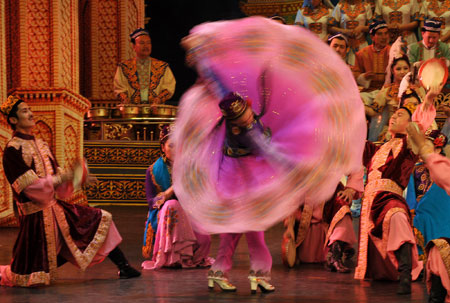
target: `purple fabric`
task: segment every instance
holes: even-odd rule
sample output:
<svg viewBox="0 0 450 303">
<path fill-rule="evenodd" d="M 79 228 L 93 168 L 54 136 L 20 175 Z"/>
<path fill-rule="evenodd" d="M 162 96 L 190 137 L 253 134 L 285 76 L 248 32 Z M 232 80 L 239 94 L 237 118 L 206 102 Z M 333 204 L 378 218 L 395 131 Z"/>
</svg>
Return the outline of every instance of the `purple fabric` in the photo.
<svg viewBox="0 0 450 303">
<path fill-rule="evenodd" d="M 157 192 L 157 191 L 152 179 L 152 171 L 151 173 L 152 166 L 151 166 L 147 169 L 146 173 L 145 186 L 146 194 L 146 198 L 149 208 L 153 208 L 154 203 L 155 203 Z"/>
<path fill-rule="evenodd" d="M 173 170 L 173 184 L 180 202 L 189 215 L 196 229 L 208 233 L 237 233 L 265 230 L 295 211 L 303 201 L 302 197 L 307 193 L 318 203 L 328 200 L 332 196 L 341 177 L 360 168 L 366 130 L 363 108 L 351 71 L 335 52 L 307 30 L 278 24 L 261 17 L 252 17 L 231 21 L 207 23 L 195 27 L 185 41 L 190 55 L 203 81 L 186 92 L 181 101 L 173 137 L 176 149 Z M 251 100 L 252 109 L 257 115 L 265 109 L 260 121 L 273 132 L 269 143 L 261 134 L 251 134 L 258 151 L 246 157 L 236 158 L 225 157 L 223 151 L 226 126 L 217 124 L 222 116 L 218 105 L 224 93 L 235 92 Z"/>
</svg>

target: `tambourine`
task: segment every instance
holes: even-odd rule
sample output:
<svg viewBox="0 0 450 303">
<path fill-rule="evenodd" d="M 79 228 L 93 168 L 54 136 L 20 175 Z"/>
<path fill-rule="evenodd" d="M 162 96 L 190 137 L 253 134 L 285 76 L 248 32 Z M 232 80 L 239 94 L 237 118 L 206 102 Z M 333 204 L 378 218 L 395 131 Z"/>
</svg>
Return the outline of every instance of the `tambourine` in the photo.
<svg viewBox="0 0 450 303">
<path fill-rule="evenodd" d="M 295 239 L 291 238 L 293 237 L 288 234 L 294 235 L 295 217 L 292 215 L 286 219 L 287 221 L 286 231 L 283 236 L 281 248 L 281 251 L 282 261 L 284 265 L 290 268 L 294 267 L 294 266 L 296 262 L 296 251 L 297 247 Z"/>
<path fill-rule="evenodd" d="M 78 190 L 79 189 L 86 183 L 87 177 L 89 175 L 89 171 L 88 167 L 87 162 L 84 158 L 82 162 L 81 160 L 74 168 L 73 173 L 73 180 L 72 182 L 74 190 Z"/>
<path fill-rule="evenodd" d="M 282 257 L 282 261 L 284 265 L 290 268 L 294 267 L 296 260 L 296 244 L 294 240 L 294 239 L 284 237 L 282 243 L 282 247 L 281 253 Z"/>
<path fill-rule="evenodd" d="M 436 58 L 432 58 L 424 62 L 421 66 L 418 73 L 419 79 L 423 87 L 427 90 L 434 86 L 438 86 L 446 83 L 448 76 L 448 69 L 444 61 Z"/>
</svg>

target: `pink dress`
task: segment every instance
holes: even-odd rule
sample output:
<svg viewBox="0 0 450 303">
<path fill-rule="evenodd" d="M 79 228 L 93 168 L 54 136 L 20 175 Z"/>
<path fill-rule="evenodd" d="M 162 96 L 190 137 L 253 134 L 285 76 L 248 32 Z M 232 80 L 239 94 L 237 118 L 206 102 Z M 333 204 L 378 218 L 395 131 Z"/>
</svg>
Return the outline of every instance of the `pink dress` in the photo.
<svg viewBox="0 0 450 303">
<path fill-rule="evenodd" d="M 208 233 L 240 233 L 265 230 L 294 212 L 304 200 L 306 194 L 317 204 L 332 197 L 341 176 L 361 168 L 361 158 L 366 129 L 363 108 L 351 71 L 335 52 L 309 31 L 301 28 L 282 25 L 263 17 L 252 17 L 237 20 L 208 23 L 196 26 L 185 40 L 189 58 L 199 71 L 202 80 L 182 97 L 173 137 L 176 143 L 173 176 L 173 184 L 180 202 L 190 217 L 195 229 Z M 254 142 L 260 153 L 240 158 L 224 157 L 223 148 L 225 136 L 225 124 L 220 122 L 221 115 L 218 105 L 223 96 L 230 92 L 237 92 L 243 97 L 252 101 L 252 109 L 258 116 L 262 111 L 261 123 L 272 131 L 271 142 L 255 137 Z"/>
</svg>

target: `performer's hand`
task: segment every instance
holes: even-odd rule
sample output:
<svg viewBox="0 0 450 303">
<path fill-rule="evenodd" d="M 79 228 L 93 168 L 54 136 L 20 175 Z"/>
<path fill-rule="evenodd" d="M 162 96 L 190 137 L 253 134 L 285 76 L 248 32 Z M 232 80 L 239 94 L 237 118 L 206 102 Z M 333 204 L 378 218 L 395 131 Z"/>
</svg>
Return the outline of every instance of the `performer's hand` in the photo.
<svg viewBox="0 0 450 303">
<path fill-rule="evenodd" d="M 406 129 L 408 134 L 409 138 L 412 142 L 414 144 L 419 148 L 420 148 L 425 145 L 426 141 L 426 139 L 425 135 L 421 132 L 420 131 L 417 126 L 418 125 L 413 122 L 411 124 L 410 122 Z"/>
<path fill-rule="evenodd" d="M 352 34 L 354 37 L 358 37 L 361 33 L 363 29 L 364 26 L 362 25 L 358 25 L 357 27 L 352 30 Z"/>
<path fill-rule="evenodd" d="M 375 75 L 373 72 L 367 72 L 362 74 L 361 74 L 366 80 L 370 80 L 374 79 Z"/>
<path fill-rule="evenodd" d="M 73 171 L 68 171 L 66 172 L 65 172 L 60 175 L 61 179 L 61 184 L 67 182 L 72 181 L 74 177 Z"/>
<path fill-rule="evenodd" d="M 409 123 L 406 130 L 407 130 L 409 140 L 416 146 L 417 146 L 420 156 L 425 160 L 430 153 L 431 155 L 434 151 L 434 147 L 432 143 L 428 140 L 426 139 L 425 135 L 421 132 L 419 130 L 417 126 L 413 123 Z"/>
<path fill-rule="evenodd" d="M 434 100 L 440 93 L 444 85 L 445 84 L 438 84 L 440 85 L 435 85 L 429 88 L 429 90 L 426 95 L 425 99 L 429 104 L 433 104 Z"/>
<path fill-rule="evenodd" d="M 89 185 L 95 183 L 99 182 L 98 181 L 97 177 L 94 175 L 89 174 L 86 179 L 86 181 L 84 185 Z"/>
<path fill-rule="evenodd" d="M 154 205 L 153 204 L 153 208 L 155 208 L 160 209 L 165 202 L 166 200 L 164 193 L 165 192 L 162 192 L 157 195 Z"/>
<path fill-rule="evenodd" d="M 347 187 L 345 189 L 339 192 L 338 192 L 337 196 L 338 198 L 348 202 L 349 203 L 353 200 L 353 196 L 354 198 L 356 192 L 354 189 Z"/>
<path fill-rule="evenodd" d="M 390 23 L 388 24 L 387 25 L 387 26 L 390 32 L 391 31 L 398 31 L 399 29 L 399 24 L 397 23 Z"/>
</svg>

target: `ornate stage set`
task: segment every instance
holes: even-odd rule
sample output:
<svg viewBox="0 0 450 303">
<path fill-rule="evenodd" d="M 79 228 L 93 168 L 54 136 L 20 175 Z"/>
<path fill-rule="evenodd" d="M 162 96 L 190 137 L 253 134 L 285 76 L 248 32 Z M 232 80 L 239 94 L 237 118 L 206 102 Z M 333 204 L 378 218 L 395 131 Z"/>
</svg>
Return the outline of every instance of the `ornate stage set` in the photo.
<svg viewBox="0 0 450 303">
<path fill-rule="evenodd" d="M 70 200 L 74 203 L 112 204 L 145 204 L 145 169 L 159 157 L 159 124 L 174 122 L 173 109 L 167 108 L 157 115 L 144 112 L 120 112 L 117 106 L 119 102 L 113 93 L 113 80 L 117 65 L 121 61 L 135 56 L 128 36 L 135 28 L 144 27 L 145 0 L 57 0 L 53 1 L 35 0 L 0 1 L 0 102 L 4 102 L 9 94 L 16 94 L 28 102 L 35 113 L 36 135 L 48 142 L 61 167 L 69 165 L 77 158 L 86 157 L 91 170 L 100 181 L 76 193 Z M 291 24 L 302 1 L 247 0 L 241 3 L 241 10 L 248 15 L 271 16 L 275 14 L 282 16 Z M 14 226 L 18 223 L 14 214 L 11 189 L 0 164 L 0 226 Z M 4 118 L 0 114 L 0 157 L 11 135 L 11 131 Z M 444 122 L 442 114 L 439 121 Z"/>
</svg>

